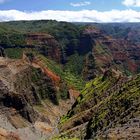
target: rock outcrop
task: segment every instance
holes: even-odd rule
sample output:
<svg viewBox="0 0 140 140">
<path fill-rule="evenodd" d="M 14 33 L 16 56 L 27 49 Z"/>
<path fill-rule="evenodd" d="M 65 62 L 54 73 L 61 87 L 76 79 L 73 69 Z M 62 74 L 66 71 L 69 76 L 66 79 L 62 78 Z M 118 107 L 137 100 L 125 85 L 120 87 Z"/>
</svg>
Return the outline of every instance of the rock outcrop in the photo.
<svg viewBox="0 0 140 140">
<path fill-rule="evenodd" d="M 67 112 L 73 102 L 71 102 L 72 99 L 67 100 L 63 101 L 63 99 L 59 104 L 58 97 L 59 89 L 59 85 L 54 82 L 52 77 L 45 71 L 41 67 L 33 67 L 35 66 L 25 59 L 17 59 L 17 60 L 1 57 L 0 58 L 0 114 L 3 114 L 4 117 L 0 118 L 0 124 L 7 134 L 3 137 L 10 137 L 13 133 L 13 139 L 15 140 L 14 135 L 22 139 L 24 139 L 27 134 L 28 138 L 32 137 L 33 140 L 38 139 L 42 137 L 50 137 L 53 133 L 57 133 L 56 125 L 58 122 L 60 116 Z M 1 123 L 2 118 L 5 118 L 4 119 L 4 124 Z M 32 134 L 28 134 L 28 130 L 30 133 Z M 37 137 L 34 139 L 35 135 Z"/>
<path fill-rule="evenodd" d="M 62 57 L 60 44 L 56 40 L 54 37 L 48 34 L 44 33 L 34 33 L 30 34 L 27 34 L 26 37 L 26 42 L 28 46 L 30 46 L 34 47 L 38 50 L 43 54 L 49 58 L 50 58 L 60 63 L 62 58 L 60 57 Z"/>
<path fill-rule="evenodd" d="M 42 99 L 44 99 L 49 98 L 52 102 L 57 103 L 56 98 L 56 90 L 53 84 L 49 78 L 41 72 L 41 70 L 33 68 L 24 61 L 20 60 L 13 60 L 2 58 L 1 57 L 0 64 L 0 84 L 1 102 L 0 104 L 3 106 L 16 109 L 20 114 L 23 117 L 28 121 L 32 123 L 36 121 L 38 117 L 38 113 L 34 111 L 33 106 L 34 105 L 40 104 Z"/>
</svg>

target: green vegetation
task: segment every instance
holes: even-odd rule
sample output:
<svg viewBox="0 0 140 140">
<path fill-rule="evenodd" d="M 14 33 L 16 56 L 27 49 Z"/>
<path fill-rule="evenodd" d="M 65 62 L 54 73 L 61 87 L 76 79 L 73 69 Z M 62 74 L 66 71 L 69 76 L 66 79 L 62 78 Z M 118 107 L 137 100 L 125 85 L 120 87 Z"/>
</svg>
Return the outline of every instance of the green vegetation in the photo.
<svg viewBox="0 0 140 140">
<path fill-rule="evenodd" d="M 108 76 L 106 80 L 104 77 L 105 76 L 101 76 L 99 77 L 98 77 L 91 81 L 87 83 L 85 87 L 81 92 L 80 96 L 77 99 L 77 100 L 74 105 L 72 110 L 68 112 L 69 113 L 65 116 L 61 118 L 61 122 L 59 123 L 63 124 L 64 123 L 70 118 L 78 112 L 86 111 L 87 107 L 91 107 L 97 104 L 102 100 L 103 100 L 105 96 L 105 92 L 111 87 L 112 87 L 117 80 L 115 77 L 114 77 L 109 78 Z"/>
<path fill-rule="evenodd" d="M 21 33 L 16 34 L 12 33 L 6 34 L 8 33 L 2 34 L 0 32 L 0 44 L 2 44 L 8 46 L 22 46 L 26 45 L 25 39 L 25 35 Z"/>
<path fill-rule="evenodd" d="M 94 64 L 96 64 L 94 56 L 92 53 L 93 52 L 89 52 L 86 57 L 85 60 L 85 65 L 83 71 L 83 75 L 84 79 L 88 81 L 93 79 L 97 76 L 95 76 L 96 70 L 96 65 Z"/>
<path fill-rule="evenodd" d="M 83 80 L 80 76 L 72 74 L 70 71 L 64 71 L 62 66 L 57 64 L 57 63 L 53 61 L 48 59 L 42 55 L 39 55 L 38 59 L 39 58 L 42 62 L 43 60 L 44 65 L 52 71 L 61 77 L 68 85 L 68 87 L 74 88 L 78 90 L 82 90 L 84 86 L 84 84 L 85 84 Z"/>
<path fill-rule="evenodd" d="M 81 75 L 83 69 L 84 63 L 84 56 L 81 56 L 77 53 L 72 55 L 68 58 L 68 61 L 65 66 L 64 68 L 66 71 L 70 71 L 69 72 L 74 74 L 75 75 Z"/>
<path fill-rule="evenodd" d="M 93 115 L 91 123 L 90 121 L 87 129 L 89 133 L 88 133 L 86 138 L 90 138 L 91 136 L 90 132 L 98 132 L 98 130 L 103 130 L 101 129 L 106 128 L 111 125 L 114 126 L 117 124 L 118 123 L 122 125 L 126 123 L 129 119 L 134 118 L 138 115 L 138 113 L 140 110 L 139 106 L 140 106 L 139 98 L 140 96 L 140 89 L 138 85 L 140 84 L 140 76 L 138 75 L 135 79 L 131 80 L 126 83 L 120 88 L 115 91 L 102 102 L 101 102 L 100 106 L 94 115 Z M 108 115 L 111 114 L 113 115 Z M 117 120 L 117 123 L 116 122 Z M 113 124 L 110 124 L 111 123 Z M 103 125 L 100 125 L 101 124 Z"/>
<path fill-rule="evenodd" d="M 88 122 L 88 124 L 86 130 L 86 135 L 85 139 L 98 139 L 98 134 L 100 134 L 100 132 L 103 132 L 109 128 L 114 128 L 118 124 L 122 126 L 126 124 L 130 119 L 135 118 L 139 117 L 140 107 L 140 87 L 139 89 L 140 81 L 140 75 L 138 75 L 132 79 L 127 79 L 126 82 L 123 78 L 115 77 L 114 78 L 114 74 L 109 71 L 103 76 L 101 76 L 94 79 L 94 80 L 87 83 L 85 88 L 81 93 L 76 102 L 66 116 L 65 116 L 61 118 L 60 129 L 62 128 L 66 134 L 66 136 L 69 130 L 65 129 L 64 130 L 65 126 L 70 128 L 77 127 L 77 126 L 86 123 L 84 122 Z"/>
<path fill-rule="evenodd" d="M 22 58 L 23 53 L 24 49 L 20 48 L 8 48 L 6 49 L 5 50 L 6 56 L 13 59 L 17 59 Z"/>
<path fill-rule="evenodd" d="M 76 25 L 71 23 L 63 22 L 58 22 L 54 20 L 41 20 L 39 21 L 26 21 L 10 22 L 0 23 L 0 40 L 2 41 L 1 44 L 10 45 L 17 45 L 24 46 L 26 43 L 26 34 L 31 33 L 46 33 L 50 34 L 56 38 L 61 44 L 64 48 L 68 47 L 69 46 L 73 47 L 75 50 L 79 42 L 78 40 L 80 33 L 80 31 L 79 26 Z"/>
<path fill-rule="evenodd" d="M 60 99 L 61 99 L 65 100 L 69 98 L 68 87 L 67 83 L 66 82 L 61 80 L 60 85 L 59 94 L 58 94 Z"/>
<path fill-rule="evenodd" d="M 55 90 L 54 86 L 49 78 L 45 77 L 47 78 L 42 78 L 46 76 L 40 71 L 42 70 L 38 69 L 32 68 L 32 74 L 31 81 L 33 85 L 34 83 L 33 89 L 41 98 L 41 99 L 45 100 L 46 98 L 50 99 L 53 103 L 57 105 L 59 103 L 58 101 L 56 89 Z"/>
</svg>

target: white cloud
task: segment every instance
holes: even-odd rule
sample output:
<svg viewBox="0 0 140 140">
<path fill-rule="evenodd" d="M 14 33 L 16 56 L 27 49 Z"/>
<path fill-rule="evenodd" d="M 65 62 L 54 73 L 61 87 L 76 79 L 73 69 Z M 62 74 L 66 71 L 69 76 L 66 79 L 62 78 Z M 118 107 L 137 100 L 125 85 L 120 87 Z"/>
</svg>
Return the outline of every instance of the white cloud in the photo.
<svg viewBox="0 0 140 140">
<path fill-rule="evenodd" d="M 76 7 L 86 6 L 91 4 L 91 2 L 87 1 L 83 1 L 85 2 L 74 3 L 70 3 L 71 6 Z"/>
<path fill-rule="evenodd" d="M 122 4 L 129 7 L 140 7 L 140 0 L 123 0 Z"/>
<path fill-rule="evenodd" d="M 0 0 L 0 4 L 2 4 L 6 2 L 8 0 Z"/>
<path fill-rule="evenodd" d="M 121 11 L 117 10 L 113 10 L 109 11 L 101 12 L 94 10 L 90 10 L 72 11 L 58 11 L 50 10 L 35 12 L 24 12 L 16 10 L 0 10 L 0 21 L 4 21 L 19 20 L 33 20 L 48 19 L 52 19 L 60 21 L 77 22 L 140 22 L 140 12 L 133 10 L 129 9 L 131 10 L 123 10 Z"/>
</svg>

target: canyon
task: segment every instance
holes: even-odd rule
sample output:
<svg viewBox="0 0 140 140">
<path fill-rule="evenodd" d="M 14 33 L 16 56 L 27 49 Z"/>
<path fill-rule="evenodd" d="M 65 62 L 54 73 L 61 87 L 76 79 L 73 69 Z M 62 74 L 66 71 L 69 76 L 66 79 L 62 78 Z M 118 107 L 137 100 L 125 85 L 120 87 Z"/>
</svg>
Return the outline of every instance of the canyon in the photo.
<svg viewBox="0 0 140 140">
<path fill-rule="evenodd" d="M 20 140 L 59 139 L 131 139 L 139 139 L 140 135 L 140 85 L 140 77 L 139 73 L 140 67 L 140 41 L 138 37 L 133 40 L 132 35 L 139 35 L 140 31 L 137 30 L 135 24 L 125 24 L 119 25 L 115 24 L 92 24 L 72 23 L 42 20 L 38 21 L 24 21 L 0 23 L 0 109 L 0 139 L 5 140 Z M 6 26 L 8 30 L 4 30 Z"/>
</svg>

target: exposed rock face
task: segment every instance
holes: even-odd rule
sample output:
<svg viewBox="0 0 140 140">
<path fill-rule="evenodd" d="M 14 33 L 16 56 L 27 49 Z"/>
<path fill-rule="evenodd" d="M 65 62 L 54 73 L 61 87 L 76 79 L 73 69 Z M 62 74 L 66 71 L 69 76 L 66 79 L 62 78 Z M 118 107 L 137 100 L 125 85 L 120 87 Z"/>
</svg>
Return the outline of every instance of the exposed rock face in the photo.
<svg viewBox="0 0 140 140">
<path fill-rule="evenodd" d="M 55 39 L 54 37 L 48 34 L 39 33 L 36 33 L 32 34 L 28 34 L 26 35 L 26 39 L 27 45 L 36 47 L 41 53 L 56 61 L 57 62 L 61 62 L 62 57 L 61 53 L 61 49 L 59 44 Z"/>
<path fill-rule="evenodd" d="M 21 60 L 13 61 L 8 59 L 8 60 L 1 58 L 0 69 L 1 69 L 0 73 L 1 79 L 0 84 L 1 82 L 1 96 L 2 96 L 1 100 L 1 104 L 2 104 L 7 107 L 12 107 L 16 109 L 22 116 L 30 122 L 35 122 L 38 116 L 36 112 L 33 110 L 32 105 L 36 105 L 41 103 L 41 99 L 44 99 L 49 98 L 52 102 L 57 103 L 56 94 L 56 90 L 50 78 L 43 74 L 41 70 L 33 68 L 25 62 Z"/>
<path fill-rule="evenodd" d="M 61 80 L 60 76 L 57 75 L 46 67 L 44 67 L 44 64 L 40 61 L 42 60 L 38 60 L 40 59 L 34 57 L 34 58 L 31 63 L 32 65 L 33 66 L 37 68 L 40 68 L 44 74 L 45 72 L 46 76 L 47 74 L 48 76 L 53 82 L 56 86 L 58 86 Z"/>
<path fill-rule="evenodd" d="M 28 140 L 29 139 L 37 140 L 44 137 L 44 138 L 49 137 L 53 134 L 58 132 L 56 126 L 60 117 L 61 116 L 68 111 L 76 98 L 72 99 L 72 94 L 69 100 L 62 101 L 58 104 L 57 96 L 59 88 L 59 84 L 54 82 L 54 76 L 56 79 L 56 76 L 53 72 L 53 75 L 45 71 L 44 70 L 43 65 L 37 65 L 29 63 L 25 57 L 21 60 L 14 60 L 6 58 L 0 57 L 0 113 L 2 117 L 0 115 L 0 124 L 6 133 L 6 139 L 12 135 L 14 140 L 18 138 L 24 139 L 26 135 Z"/>
<path fill-rule="evenodd" d="M 0 139 L 3 140 L 20 140 L 19 136 L 15 133 L 9 132 L 4 129 L 0 128 Z"/>
<path fill-rule="evenodd" d="M 140 46 L 123 39 L 114 39 L 111 37 L 106 35 L 99 30 L 96 29 L 92 27 L 88 27 L 84 32 L 83 34 L 90 38 L 92 44 L 92 48 L 91 50 L 94 57 L 94 60 L 93 59 L 91 60 L 90 58 L 89 62 L 90 64 L 90 61 L 95 61 L 95 65 L 96 69 L 96 71 L 92 72 L 98 74 L 96 75 L 103 73 L 106 69 L 110 68 L 121 71 L 125 74 L 128 75 L 131 73 L 133 74 L 138 73 L 139 69 L 140 59 L 139 54 Z M 86 66 L 84 71 L 86 71 Z M 88 63 L 86 60 L 86 64 Z M 88 78 L 88 75 L 87 76 Z"/>
<path fill-rule="evenodd" d="M 1 105 L 8 107 L 14 108 L 26 119 L 31 122 L 33 122 L 37 117 L 34 116 L 36 116 L 34 110 L 33 112 L 33 108 L 28 104 L 27 100 L 26 100 L 24 95 L 23 92 L 19 91 L 16 88 L 15 90 L 15 85 L 13 84 L 18 83 L 16 84 L 20 86 L 21 82 L 20 84 L 19 81 L 16 81 L 16 70 L 15 72 L 14 70 L 12 74 L 12 69 L 13 71 L 14 69 L 10 67 L 10 66 L 6 64 L 7 65 L 2 64 L 4 65 L 1 65 L 1 82 L 0 80 L 1 87 L 0 92 L 1 90 Z M 3 63 L 7 63 L 11 63 L 7 61 L 7 62 L 3 59 Z M 17 71 L 20 72 L 20 71 L 21 70 Z M 32 117 L 33 114 L 34 117 Z"/>
<path fill-rule="evenodd" d="M 4 48 L 0 47 L 0 57 L 5 57 L 5 55 Z"/>
</svg>

